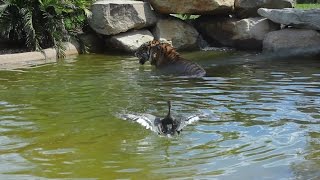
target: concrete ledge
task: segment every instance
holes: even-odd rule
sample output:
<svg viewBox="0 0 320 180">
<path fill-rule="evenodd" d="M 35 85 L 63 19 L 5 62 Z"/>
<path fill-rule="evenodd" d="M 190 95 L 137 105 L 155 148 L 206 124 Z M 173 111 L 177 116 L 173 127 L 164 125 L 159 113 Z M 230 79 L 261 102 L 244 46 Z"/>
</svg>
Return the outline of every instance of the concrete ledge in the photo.
<svg viewBox="0 0 320 180">
<path fill-rule="evenodd" d="M 56 62 L 57 58 L 56 54 L 56 50 L 52 48 L 48 48 L 43 50 L 43 54 L 42 52 L 27 52 L 23 53 L 7 54 L 0 55 L 0 70 L 3 69 L 15 69 L 24 67 L 28 67 L 38 65 L 49 63 Z M 78 55 L 79 54 L 78 45 L 75 43 L 69 43 L 69 42 L 65 44 L 66 48 L 65 54 L 67 59 L 68 58 Z"/>
</svg>

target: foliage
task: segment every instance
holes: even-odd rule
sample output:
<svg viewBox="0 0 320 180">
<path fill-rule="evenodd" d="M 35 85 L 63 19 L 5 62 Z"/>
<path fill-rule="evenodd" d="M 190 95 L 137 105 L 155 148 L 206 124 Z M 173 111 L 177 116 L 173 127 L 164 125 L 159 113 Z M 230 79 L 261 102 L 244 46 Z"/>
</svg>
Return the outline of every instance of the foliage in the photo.
<svg viewBox="0 0 320 180">
<path fill-rule="evenodd" d="M 56 48 L 58 57 L 64 57 L 64 52 L 65 48 L 63 44 L 64 41 L 70 41 L 70 34 L 73 35 L 79 30 L 85 21 L 85 17 L 91 15 L 87 7 L 89 6 L 91 1 L 85 0 L 2 0 L 4 4 L 0 10 L 0 31 L 4 37 L 14 41 L 23 42 L 29 50 L 34 51 L 34 50 L 38 51 L 47 48 L 52 47 Z"/>
<path fill-rule="evenodd" d="M 171 14 L 174 16 L 183 20 L 197 19 L 199 16 L 200 15 L 196 15 L 184 14 Z"/>
<path fill-rule="evenodd" d="M 299 9 L 311 9 L 320 8 L 320 4 L 296 4 L 296 6 L 295 7 Z"/>
</svg>

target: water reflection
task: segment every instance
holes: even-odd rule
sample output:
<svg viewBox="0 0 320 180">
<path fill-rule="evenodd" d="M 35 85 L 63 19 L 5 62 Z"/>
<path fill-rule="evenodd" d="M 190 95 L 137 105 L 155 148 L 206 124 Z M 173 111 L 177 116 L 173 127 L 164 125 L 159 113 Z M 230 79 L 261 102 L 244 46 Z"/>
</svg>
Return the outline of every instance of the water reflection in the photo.
<svg viewBox="0 0 320 180">
<path fill-rule="evenodd" d="M 61 62 L 51 65 L 19 71 L 0 71 L 0 179 L 75 178 L 107 178 L 111 179 L 130 178 L 136 179 L 141 178 L 193 178 L 250 179 L 260 177 L 276 179 L 283 178 L 311 179 L 319 177 L 319 152 L 320 96 L 319 63 L 315 60 L 269 60 L 260 56 L 243 54 L 227 55 L 200 52 L 184 55 L 190 58 L 199 57 L 203 60 L 198 62 L 207 67 L 208 77 L 195 79 L 160 75 L 155 74 L 150 66 L 139 66 L 136 60 L 130 57 L 112 56 L 81 56 L 74 62 Z M 198 115 L 201 121 L 187 127 L 182 135 L 172 138 L 164 138 L 150 132 L 139 125 L 116 118 L 118 112 L 135 112 L 162 115 L 167 113 L 166 99 L 171 99 L 174 104 L 173 112 L 181 116 Z"/>
</svg>

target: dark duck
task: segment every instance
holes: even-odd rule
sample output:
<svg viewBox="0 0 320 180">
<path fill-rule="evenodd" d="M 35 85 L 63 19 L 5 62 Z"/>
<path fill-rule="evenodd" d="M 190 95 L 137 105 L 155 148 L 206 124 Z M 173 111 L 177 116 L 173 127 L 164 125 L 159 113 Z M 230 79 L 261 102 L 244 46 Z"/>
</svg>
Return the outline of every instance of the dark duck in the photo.
<svg viewBox="0 0 320 180">
<path fill-rule="evenodd" d="M 180 130 L 178 128 L 181 122 L 173 118 L 171 114 L 171 103 L 172 102 L 168 101 L 168 113 L 165 118 L 161 119 L 157 122 L 155 122 L 158 128 L 158 133 L 161 134 L 169 134 L 174 135 L 176 133 L 180 134 Z"/>
<path fill-rule="evenodd" d="M 149 114 L 120 114 L 119 116 L 121 119 L 133 121 L 138 123 L 147 128 L 145 129 L 149 129 L 155 132 L 160 135 L 169 136 L 175 135 L 176 134 L 180 134 L 180 133 L 185 126 L 199 120 L 199 116 L 190 116 L 186 118 L 174 118 L 171 114 L 171 101 L 167 101 L 168 107 L 168 111 L 167 115 L 163 118 L 159 117 Z"/>
</svg>

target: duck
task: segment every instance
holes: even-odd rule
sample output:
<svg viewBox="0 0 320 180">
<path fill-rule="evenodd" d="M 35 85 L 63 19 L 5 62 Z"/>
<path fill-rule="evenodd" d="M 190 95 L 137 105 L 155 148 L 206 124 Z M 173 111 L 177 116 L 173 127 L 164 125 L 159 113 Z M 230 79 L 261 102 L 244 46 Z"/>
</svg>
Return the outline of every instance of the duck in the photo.
<svg viewBox="0 0 320 180">
<path fill-rule="evenodd" d="M 120 118 L 124 120 L 128 120 L 134 122 L 135 122 L 154 132 L 158 134 L 158 135 L 169 136 L 179 135 L 185 126 L 199 120 L 199 117 L 195 115 L 189 116 L 185 118 L 176 118 L 172 116 L 171 112 L 172 104 L 171 106 L 171 101 L 167 101 L 168 108 L 168 112 L 166 116 L 162 117 L 160 117 L 150 114 L 143 113 L 137 114 L 120 114 L 119 117 Z"/>
</svg>

